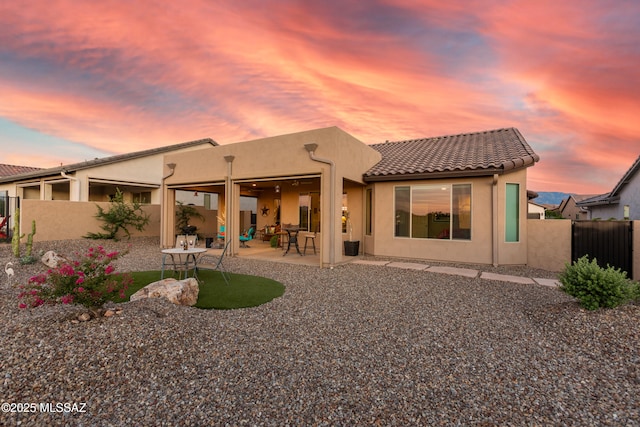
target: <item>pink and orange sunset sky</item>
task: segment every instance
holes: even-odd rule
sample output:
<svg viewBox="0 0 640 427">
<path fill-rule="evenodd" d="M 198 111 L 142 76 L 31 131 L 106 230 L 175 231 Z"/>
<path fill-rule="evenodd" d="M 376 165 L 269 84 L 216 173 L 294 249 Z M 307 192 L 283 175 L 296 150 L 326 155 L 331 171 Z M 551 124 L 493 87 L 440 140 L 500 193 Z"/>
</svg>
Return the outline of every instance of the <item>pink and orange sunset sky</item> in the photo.
<svg viewBox="0 0 640 427">
<path fill-rule="evenodd" d="M 0 163 L 48 167 L 209 137 L 222 144 L 336 125 L 366 143 L 426 137 L 516 126 L 542 159 L 529 172 L 529 190 L 596 194 L 610 191 L 640 153 L 640 2 L 631 0 L 506 1 L 502 0 L 453 1 L 427 0 L 318 1 L 260 0 L 226 1 L 195 0 L 169 1 L 119 1 L 33 0 L 0 2 Z"/>
</svg>

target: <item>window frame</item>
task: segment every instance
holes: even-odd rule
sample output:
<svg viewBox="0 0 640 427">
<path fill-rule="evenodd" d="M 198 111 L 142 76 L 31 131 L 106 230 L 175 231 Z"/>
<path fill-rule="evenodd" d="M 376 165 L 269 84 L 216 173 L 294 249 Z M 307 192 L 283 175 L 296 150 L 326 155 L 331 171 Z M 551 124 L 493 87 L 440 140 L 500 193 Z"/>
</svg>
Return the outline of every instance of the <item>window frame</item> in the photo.
<svg viewBox="0 0 640 427">
<path fill-rule="evenodd" d="M 394 225 L 393 237 L 401 239 L 410 239 L 436 241 L 448 241 L 469 242 L 472 240 L 473 196 L 473 184 L 469 182 L 462 183 L 414 184 L 393 185 L 393 203 Z M 444 186 L 448 186 L 448 194 L 449 210 L 447 215 L 449 218 L 448 236 L 446 238 L 430 237 L 414 237 L 414 233 L 413 226 L 414 218 L 413 214 L 414 210 L 414 191 L 421 187 L 425 189 L 436 189 Z M 460 222 L 460 212 L 454 212 L 454 189 L 457 187 L 464 187 L 468 188 L 468 217 L 466 221 L 469 225 L 468 237 L 454 237 L 453 227 L 456 217 Z M 399 213 L 398 206 L 399 197 L 398 190 L 406 191 L 408 194 L 408 218 L 405 219 L 406 223 L 402 222 L 401 213 Z"/>
<path fill-rule="evenodd" d="M 521 204 L 520 200 L 521 196 L 520 187 L 521 187 L 520 183 L 507 182 L 505 185 L 505 204 L 504 219 L 505 217 L 504 226 L 504 239 L 505 243 L 519 243 L 521 235 L 521 222 L 520 220 Z M 510 189 L 515 189 L 515 205 L 514 204 L 510 197 L 514 197 Z M 515 229 L 511 229 L 514 227 L 515 225 Z"/>
</svg>

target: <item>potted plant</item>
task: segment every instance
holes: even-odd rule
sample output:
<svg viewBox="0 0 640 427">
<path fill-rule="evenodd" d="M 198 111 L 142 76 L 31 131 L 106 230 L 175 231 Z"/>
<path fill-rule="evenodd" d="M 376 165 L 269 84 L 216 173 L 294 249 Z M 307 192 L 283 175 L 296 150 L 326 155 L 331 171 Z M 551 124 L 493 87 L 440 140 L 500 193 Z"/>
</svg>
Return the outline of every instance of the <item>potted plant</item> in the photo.
<svg viewBox="0 0 640 427">
<path fill-rule="evenodd" d="M 197 218 L 203 221 L 205 220 L 204 216 L 193 206 L 186 205 L 182 202 L 177 202 L 178 207 L 176 213 L 176 225 L 179 230 L 184 234 L 195 234 L 197 227 L 189 224 L 190 220 L 193 218 Z"/>
<path fill-rule="evenodd" d="M 344 246 L 345 256 L 357 256 L 359 252 L 359 241 L 354 241 L 352 235 L 353 229 L 352 224 L 350 220 L 350 215 L 348 211 L 345 211 L 346 224 L 348 231 L 349 235 L 349 239 L 346 241 L 344 241 Z"/>
</svg>

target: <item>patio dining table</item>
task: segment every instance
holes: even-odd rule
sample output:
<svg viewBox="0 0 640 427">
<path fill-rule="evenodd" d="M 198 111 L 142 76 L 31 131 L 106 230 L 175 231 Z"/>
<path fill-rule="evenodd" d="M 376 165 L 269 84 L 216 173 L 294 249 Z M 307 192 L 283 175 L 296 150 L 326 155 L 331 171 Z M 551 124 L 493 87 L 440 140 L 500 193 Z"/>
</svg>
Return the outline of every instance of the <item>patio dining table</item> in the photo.
<svg viewBox="0 0 640 427">
<path fill-rule="evenodd" d="M 197 274 L 197 265 L 199 257 L 202 253 L 206 252 L 207 248 L 198 248 L 192 247 L 187 249 L 179 248 L 162 249 L 162 257 L 161 280 L 164 278 L 164 273 L 166 265 L 166 257 L 170 255 L 173 267 L 179 266 L 185 270 L 185 278 L 188 277 L 188 271 L 193 270 L 192 277 L 198 279 Z"/>
</svg>

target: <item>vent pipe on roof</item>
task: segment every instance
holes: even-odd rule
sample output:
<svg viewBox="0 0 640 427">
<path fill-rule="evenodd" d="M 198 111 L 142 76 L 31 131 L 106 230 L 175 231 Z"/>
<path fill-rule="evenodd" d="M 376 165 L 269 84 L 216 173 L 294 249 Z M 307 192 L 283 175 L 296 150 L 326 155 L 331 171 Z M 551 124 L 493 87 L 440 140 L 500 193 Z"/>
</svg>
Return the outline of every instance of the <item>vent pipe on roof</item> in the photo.
<svg viewBox="0 0 640 427">
<path fill-rule="evenodd" d="M 332 160 L 320 158 L 315 156 L 315 150 L 317 149 L 318 145 L 314 143 L 304 144 L 304 148 L 308 151 L 310 159 L 314 161 L 324 163 L 330 165 L 330 190 L 329 195 L 330 199 L 329 236 L 329 260 L 330 268 L 333 269 L 335 262 L 335 214 L 336 216 L 335 207 L 335 179 L 336 181 L 335 172 L 335 165 Z"/>
</svg>

